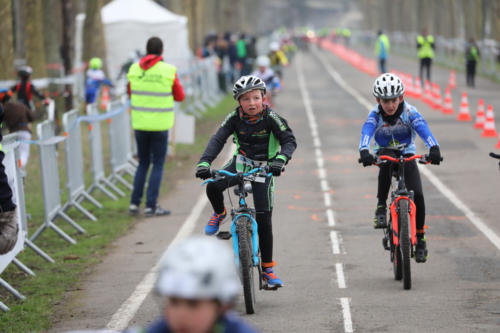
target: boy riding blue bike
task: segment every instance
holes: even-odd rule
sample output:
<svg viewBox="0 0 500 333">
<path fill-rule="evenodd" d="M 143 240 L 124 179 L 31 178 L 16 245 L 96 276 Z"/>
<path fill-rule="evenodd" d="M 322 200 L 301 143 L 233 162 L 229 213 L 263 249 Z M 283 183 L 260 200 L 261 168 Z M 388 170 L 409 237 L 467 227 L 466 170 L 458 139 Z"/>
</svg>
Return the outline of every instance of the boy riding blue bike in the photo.
<svg viewBox="0 0 500 333">
<path fill-rule="evenodd" d="M 255 161 L 255 165 L 268 164 L 273 176 L 280 176 L 283 168 L 291 158 L 296 146 L 296 141 L 292 131 L 285 120 L 266 105 L 266 84 L 259 78 L 251 75 L 242 77 L 235 82 L 233 89 L 233 97 L 240 105 L 227 116 L 218 130 L 211 138 L 196 168 L 196 178 L 207 179 L 212 176 L 210 169 L 211 164 L 222 150 L 227 139 L 233 135 L 237 148 L 232 159 L 225 165 L 224 169 L 231 172 L 242 171 L 246 170 L 238 170 L 237 159 L 238 155 L 242 155 L 247 159 Z M 283 283 L 274 272 L 273 249 L 272 216 L 274 189 L 274 177 L 269 177 L 263 182 L 252 182 L 252 189 L 258 227 L 259 244 L 262 260 L 263 278 L 269 287 L 282 287 Z M 208 183 L 207 188 L 207 195 L 212 205 L 214 211 L 204 231 L 208 235 L 214 235 L 227 214 L 224 204 L 223 191 L 229 187 L 236 185 L 238 179 L 226 179 Z"/>
<path fill-rule="evenodd" d="M 376 154 L 394 155 L 403 154 L 406 158 L 416 153 L 415 141 L 416 134 L 418 134 L 430 150 L 428 157 L 431 164 L 439 165 L 441 160 L 440 150 L 437 141 L 432 134 L 425 120 L 415 107 L 404 101 L 404 87 L 401 81 L 396 75 L 385 73 L 376 79 L 373 86 L 373 93 L 378 103 L 370 113 L 362 128 L 361 139 L 359 147 L 360 159 L 365 167 L 371 165 L 375 162 L 375 157 L 369 152 L 370 142 L 373 137 L 375 142 L 373 150 Z M 420 176 L 416 161 L 412 161 L 405 164 L 405 179 L 407 188 L 414 191 L 414 200 L 416 207 L 417 244 L 416 245 L 415 258 L 417 262 L 426 262 L 428 254 L 425 236 L 425 205 Z M 374 219 L 374 228 L 387 228 L 386 203 L 391 181 L 393 166 L 389 163 L 380 164 L 378 179 L 378 190 L 377 194 L 378 202 Z M 398 151 L 393 148 L 401 145 L 405 146 L 402 151 Z"/>
</svg>

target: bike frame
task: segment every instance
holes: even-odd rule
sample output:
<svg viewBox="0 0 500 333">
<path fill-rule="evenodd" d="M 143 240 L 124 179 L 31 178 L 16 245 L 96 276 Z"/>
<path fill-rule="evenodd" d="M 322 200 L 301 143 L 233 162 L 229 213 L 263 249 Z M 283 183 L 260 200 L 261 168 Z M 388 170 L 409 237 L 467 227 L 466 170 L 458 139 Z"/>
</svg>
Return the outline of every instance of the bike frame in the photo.
<svg viewBox="0 0 500 333">
<path fill-rule="evenodd" d="M 399 246 L 399 236 L 398 232 L 399 228 L 398 223 L 398 219 L 399 213 L 397 207 L 397 203 L 401 200 L 407 200 L 409 204 L 410 225 L 411 233 L 411 243 L 413 248 L 416 242 L 416 206 L 413 199 L 413 191 L 408 191 L 406 188 L 404 170 L 404 163 L 417 159 L 421 159 L 423 155 L 415 155 L 406 158 L 402 156 L 396 158 L 386 155 L 379 156 L 380 161 L 389 161 L 398 164 L 397 188 L 391 192 L 391 198 L 390 210 L 392 225 L 392 237 L 394 246 Z"/>
</svg>

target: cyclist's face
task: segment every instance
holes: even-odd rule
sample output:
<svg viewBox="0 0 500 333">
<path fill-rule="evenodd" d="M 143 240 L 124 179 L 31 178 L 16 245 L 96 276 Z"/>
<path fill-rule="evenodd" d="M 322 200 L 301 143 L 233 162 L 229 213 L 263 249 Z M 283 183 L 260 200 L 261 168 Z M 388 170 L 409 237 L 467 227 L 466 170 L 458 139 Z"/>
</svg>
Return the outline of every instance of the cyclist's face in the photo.
<svg viewBox="0 0 500 333">
<path fill-rule="evenodd" d="M 240 97 L 239 102 L 245 113 L 252 116 L 260 113 L 263 109 L 263 104 L 266 98 L 262 96 L 262 92 L 259 90 L 253 90 L 246 93 Z"/>
<path fill-rule="evenodd" d="M 211 332 L 217 319 L 222 313 L 221 305 L 212 300 L 193 300 L 170 297 L 168 300 L 164 313 L 167 321 L 170 327 L 174 333 L 202 333 Z"/>
<path fill-rule="evenodd" d="M 390 99 L 382 99 L 378 98 L 376 99 L 377 101 L 381 106 L 384 111 L 387 115 L 391 115 L 395 114 L 399 105 L 403 100 L 403 96 L 401 96 L 396 98 Z"/>
</svg>

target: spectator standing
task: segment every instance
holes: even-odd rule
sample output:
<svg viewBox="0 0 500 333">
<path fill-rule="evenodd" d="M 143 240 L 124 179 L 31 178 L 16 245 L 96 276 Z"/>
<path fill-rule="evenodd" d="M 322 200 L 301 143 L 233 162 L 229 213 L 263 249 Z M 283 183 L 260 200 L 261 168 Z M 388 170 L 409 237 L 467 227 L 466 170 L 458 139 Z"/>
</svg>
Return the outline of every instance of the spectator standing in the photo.
<svg viewBox="0 0 500 333">
<path fill-rule="evenodd" d="M 476 66 L 479 59 L 480 54 L 479 49 L 473 37 L 471 37 L 466 45 L 465 51 L 466 69 L 466 82 L 468 87 L 475 87 L 475 82 Z"/>
<path fill-rule="evenodd" d="M 162 208 L 156 203 L 162 178 L 165 159 L 167 151 L 168 131 L 174 124 L 174 101 L 183 102 L 185 95 L 177 75 L 177 71 L 175 66 L 163 62 L 163 41 L 157 37 L 151 37 L 147 42 L 146 49 L 147 55 L 131 67 L 127 75 L 129 82 L 129 94 L 131 98 L 131 119 L 136 139 L 139 164 L 134 179 L 134 183 L 129 210 L 131 214 L 138 215 L 147 174 L 151 163 L 153 164 L 147 188 L 145 216 L 154 216 L 167 215 L 171 212 Z"/>
<path fill-rule="evenodd" d="M 238 66 L 240 70 L 241 75 L 248 75 L 244 73 L 246 73 L 247 69 L 246 63 L 247 59 L 247 52 L 246 37 L 244 33 L 240 34 L 239 38 L 236 42 L 237 58 Z"/>
<path fill-rule="evenodd" d="M 427 80 L 431 83 L 431 71 L 432 61 L 434 57 L 434 51 L 435 47 L 433 35 L 429 35 L 427 29 L 423 29 L 422 35 L 417 36 L 417 42 L 418 58 L 420 59 L 420 63 L 419 74 L 422 84 L 424 84 L 423 72 L 425 68 L 427 75 Z"/>
<path fill-rule="evenodd" d="M 19 146 L 21 168 L 25 168 L 29 159 L 30 151 L 30 145 L 24 141 L 31 140 L 32 134 L 29 125 L 34 119 L 34 116 L 32 112 L 25 104 L 12 101 L 10 98 L 12 94 L 11 91 L 0 92 L 0 102 L 4 109 L 4 117 L 5 123 L 10 133 L 18 132 L 18 138 L 22 140 Z"/>
<path fill-rule="evenodd" d="M 1 125 L 3 121 L 4 111 L 0 105 L 0 255 L 8 253 L 15 245 L 17 240 L 18 228 L 16 210 L 15 212 L 16 206 L 12 199 L 13 193 L 9 185 L 3 162 L 5 155 L 2 149 L 1 143 L 2 141 Z"/>
<path fill-rule="evenodd" d="M 390 49 L 390 45 L 389 38 L 384 34 L 382 30 L 378 30 L 378 36 L 375 45 L 375 53 L 378 57 L 379 63 L 380 72 L 383 74 L 387 72 L 386 67 L 386 63 Z"/>
</svg>

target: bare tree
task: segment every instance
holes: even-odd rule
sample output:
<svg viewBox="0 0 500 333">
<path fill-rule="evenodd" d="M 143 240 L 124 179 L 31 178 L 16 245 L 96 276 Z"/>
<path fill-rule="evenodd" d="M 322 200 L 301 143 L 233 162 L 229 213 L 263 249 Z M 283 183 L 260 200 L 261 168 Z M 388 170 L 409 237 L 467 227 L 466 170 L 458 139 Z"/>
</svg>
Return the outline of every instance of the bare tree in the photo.
<svg viewBox="0 0 500 333">
<path fill-rule="evenodd" d="M 23 0 L 24 14 L 24 18 L 26 54 L 26 61 L 33 69 L 33 77 L 46 77 L 46 72 L 45 49 L 43 31 L 42 0 Z"/>
<path fill-rule="evenodd" d="M 103 5 L 103 0 L 90 0 L 85 3 L 86 5 L 83 42 L 83 60 L 87 61 L 94 57 L 99 57 L 105 59 L 106 53 L 103 24 L 101 18 L 101 9 Z"/>
<path fill-rule="evenodd" d="M 2 46 L 0 49 L 0 79 L 12 79 L 14 75 L 13 65 L 14 55 L 13 42 L 12 13 L 11 0 L 0 0 L 0 30 L 3 32 L 0 36 L 0 42 Z"/>
</svg>

